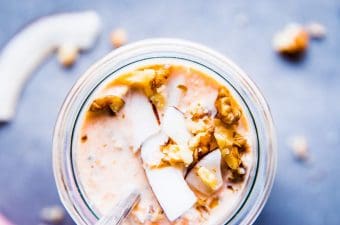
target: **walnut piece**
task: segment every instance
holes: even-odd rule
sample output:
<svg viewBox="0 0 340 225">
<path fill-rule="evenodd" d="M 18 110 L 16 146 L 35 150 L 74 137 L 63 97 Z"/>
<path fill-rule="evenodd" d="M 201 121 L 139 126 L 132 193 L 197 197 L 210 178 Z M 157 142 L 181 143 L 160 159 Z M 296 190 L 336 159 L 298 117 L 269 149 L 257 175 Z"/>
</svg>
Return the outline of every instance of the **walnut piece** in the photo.
<svg viewBox="0 0 340 225">
<path fill-rule="evenodd" d="M 308 143 L 306 137 L 302 136 L 295 136 L 291 138 L 290 137 L 289 143 L 288 143 L 295 157 L 300 160 L 307 160 L 309 156 L 308 145 Z"/>
<path fill-rule="evenodd" d="M 298 24 L 290 24 L 280 31 L 276 33 L 273 39 L 273 46 L 276 51 L 283 54 L 297 54 L 303 52 L 308 48 L 309 42 L 309 36 L 307 32 L 304 27 Z"/>
<path fill-rule="evenodd" d="M 155 69 L 148 68 L 134 71 L 118 79 L 118 82 L 122 84 L 129 85 L 130 87 L 142 89 L 144 93 L 157 108 L 164 108 L 166 100 L 164 96 L 160 93 L 160 88 L 164 86 L 169 76 L 169 69 L 162 67 Z"/>
<path fill-rule="evenodd" d="M 117 48 L 122 46 L 123 45 L 127 43 L 127 34 L 125 30 L 121 28 L 119 28 L 111 32 L 110 37 L 110 41 L 113 47 Z"/>
<path fill-rule="evenodd" d="M 162 149 L 161 149 L 165 156 L 162 159 L 163 162 L 166 162 L 170 164 L 176 166 L 174 165 L 182 164 L 186 167 L 190 165 L 193 161 L 193 153 L 188 147 L 175 144 L 170 144 L 163 146 Z"/>
<path fill-rule="evenodd" d="M 62 66 L 67 67 L 71 67 L 79 57 L 79 50 L 76 46 L 72 45 L 61 45 L 57 50 L 57 56 L 58 60 Z"/>
<path fill-rule="evenodd" d="M 218 96 L 215 102 L 215 106 L 218 112 L 217 117 L 221 119 L 222 121 L 228 125 L 238 124 L 237 123 L 242 115 L 242 111 L 240 110 L 238 106 L 232 104 L 232 97 L 229 92 L 226 88 L 221 88 L 220 87 Z"/>
<path fill-rule="evenodd" d="M 124 100 L 120 97 L 113 95 L 109 95 L 99 98 L 95 99 L 92 103 L 90 107 L 90 111 L 95 112 L 105 111 L 110 110 L 114 115 L 120 111 L 124 105 L 125 104 Z"/>
<path fill-rule="evenodd" d="M 203 183 L 212 190 L 215 191 L 217 189 L 218 185 L 218 180 L 216 175 L 208 169 L 204 167 L 200 167 L 197 171 L 197 174 Z"/>
</svg>

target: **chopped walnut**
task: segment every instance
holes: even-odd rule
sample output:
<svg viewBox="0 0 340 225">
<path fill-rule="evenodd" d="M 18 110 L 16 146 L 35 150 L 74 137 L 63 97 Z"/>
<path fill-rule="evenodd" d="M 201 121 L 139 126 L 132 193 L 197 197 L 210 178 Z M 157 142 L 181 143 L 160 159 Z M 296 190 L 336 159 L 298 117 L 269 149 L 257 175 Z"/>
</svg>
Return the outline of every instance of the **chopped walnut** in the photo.
<svg viewBox="0 0 340 225">
<path fill-rule="evenodd" d="M 95 112 L 105 111 L 109 110 L 114 114 L 118 113 L 121 110 L 125 103 L 123 99 L 117 96 L 112 95 L 108 95 L 100 98 L 95 99 L 92 103 L 90 107 L 90 111 Z"/>
<path fill-rule="evenodd" d="M 196 209 L 202 212 L 209 212 L 209 211 L 217 206 L 218 206 L 219 202 L 219 197 L 215 196 L 214 197 L 210 197 L 206 199 L 200 198 L 199 197 L 195 205 L 195 207 Z"/>
<path fill-rule="evenodd" d="M 230 147 L 228 148 L 220 149 L 222 157 L 227 164 L 229 168 L 230 168 L 233 170 L 237 170 L 238 168 L 241 163 L 241 158 L 237 147 Z"/>
<path fill-rule="evenodd" d="M 240 149 L 245 149 L 249 146 L 248 145 L 246 138 L 240 134 L 235 132 L 233 138 L 233 145 L 237 146 Z"/>
<path fill-rule="evenodd" d="M 220 88 L 219 90 L 219 94 L 215 102 L 215 106 L 218 112 L 217 117 L 221 119 L 222 121 L 228 125 L 232 125 L 237 123 L 241 117 L 242 116 L 242 112 L 239 108 L 238 106 L 232 104 L 232 98 L 230 95 L 229 91 L 225 88 Z"/>
<path fill-rule="evenodd" d="M 125 30 L 121 28 L 119 28 L 111 32 L 110 36 L 110 40 L 113 47 L 117 48 L 122 46 L 122 45 L 126 44 L 127 40 L 127 34 Z"/>
<path fill-rule="evenodd" d="M 221 120 L 215 119 L 215 123 L 214 136 L 216 140 L 218 147 L 221 149 L 227 148 L 232 146 L 233 144 L 233 142 L 234 130 L 230 129 L 228 129 L 224 126 L 223 126 L 222 122 L 219 121 Z"/>
<path fill-rule="evenodd" d="M 149 68 L 135 71 L 122 77 L 118 79 L 118 82 L 128 85 L 132 87 L 142 89 L 144 93 L 157 108 L 161 108 L 165 106 L 165 97 L 162 95 L 161 90 L 163 86 L 166 82 L 169 76 L 169 68 L 161 67 L 156 69 L 151 69 Z"/>
<path fill-rule="evenodd" d="M 217 189 L 218 185 L 218 180 L 216 175 L 208 169 L 204 167 L 200 167 L 197 171 L 197 174 L 198 176 L 204 184 L 212 190 L 215 191 Z"/>
<path fill-rule="evenodd" d="M 289 140 L 289 144 L 295 157 L 300 160 L 307 160 L 309 156 L 308 148 L 308 144 L 307 139 L 303 136 L 294 136 Z"/>
<path fill-rule="evenodd" d="M 210 132 L 200 132 L 191 138 L 188 145 L 189 147 L 193 152 L 194 161 L 196 162 L 201 158 L 212 150 L 211 145 L 215 143 L 213 140 L 213 134 Z"/>
<path fill-rule="evenodd" d="M 170 144 L 163 146 L 162 149 L 161 149 L 165 156 L 162 159 L 163 162 L 167 162 L 171 165 L 175 165 L 182 164 L 186 167 L 190 165 L 193 161 L 193 153 L 188 147 L 175 144 Z"/>
<path fill-rule="evenodd" d="M 194 121 L 198 121 L 196 120 L 201 119 L 207 116 L 209 116 L 209 112 L 208 109 L 204 108 L 200 103 L 194 103 L 196 104 L 191 104 L 187 110 L 185 114 L 186 114 L 186 117 Z"/>
<path fill-rule="evenodd" d="M 57 56 L 58 60 L 62 66 L 67 67 L 69 67 L 73 65 L 78 58 L 79 56 L 79 50 L 76 46 L 72 45 L 62 45 L 64 46 L 60 46 L 57 50 Z"/>
<path fill-rule="evenodd" d="M 273 42 L 273 46 L 276 51 L 280 53 L 287 54 L 295 54 L 303 52 L 308 48 L 309 42 L 309 36 L 307 32 L 304 27 L 298 24 L 289 24 L 282 30 L 277 33 L 274 37 Z"/>
</svg>

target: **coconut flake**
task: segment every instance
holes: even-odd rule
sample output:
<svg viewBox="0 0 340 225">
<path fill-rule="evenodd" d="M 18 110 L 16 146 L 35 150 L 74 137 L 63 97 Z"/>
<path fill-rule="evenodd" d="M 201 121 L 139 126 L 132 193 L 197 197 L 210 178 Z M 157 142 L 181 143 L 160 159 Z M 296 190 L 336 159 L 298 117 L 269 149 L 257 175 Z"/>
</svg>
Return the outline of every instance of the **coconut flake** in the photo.
<svg viewBox="0 0 340 225">
<path fill-rule="evenodd" d="M 13 225 L 13 223 L 8 220 L 4 215 L 0 214 L 0 225 Z"/>
<path fill-rule="evenodd" d="M 89 11 L 83 12 L 60 14 L 44 17 L 32 23 L 16 35 L 3 49 L 0 56 L 0 121 L 7 121 L 12 119 L 14 115 L 16 105 L 22 89 L 26 81 L 30 75 L 43 61 L 46 57 L 61 46 L 70 45 L 83 50 L 90 48 L 94 43 L 100 31 L 100 19 L 96 12 Z"/>
<path fill-rule="evenodd" d="M 186 122 L 183 113 L 174 107 L 168 107 L 165 112 L 162 120 L 162 124 L 161 124 L 163 132 L 169 136 L 172 140 L 176 142 L 176 144 L 187 146 L 189 140 L 192 136 L 190 132 L 188 130 L 186 126 Z"/>
<path fill-rule="evenodd" d="M 159 131 L 159 126 L 151 104 L 145 95 L 140 91 L 134 91 L 130 93 L 126 98 L 125 105 L 122 110 L 122 114 L 126 116 L 125 117 L 130 123 L 130 131 L 132 135 L 131 145 L 134 152 L 138 151 L 144 141 L 149 137 Z"/>
<path fill-rule="evenodd" d="M 141 148 L 141 156 L 144 163 L 144 167 L 148 181 L 157 199 L 169 220 L 172 221 L 176 219 L 180 216 L 186 211 L 191 208 L 196 201 L 196 197 L 187 184 L 184 178 L 182 169 L 173 167 L 155 168 L 150 168 L 156 163 L 160 162 L 163 155 L 160 150 L 161 145 L 165 144 L 168 140 L 168 136 L 161 132 L 159 132 L 146 140 L 143 144 Z"/>
<path fill-rule="evenodd" d="M 160 132 L 154 135 L 153 135 L 144 142 L 142 146 L 141 156 L 145 164 L 150 167 L 155 166 L 160 164 L 162 159 L 164 155 L 160 150 L 160 146 L 165 144 L 168 141 L 169 137 L 163 133 L 161 132 Z"/>
<path fill-rule="evenodd" d="M 185 80 L 183 76 L 173 76 L 175 77 L 170 77 L 165 89 L 166 95 L 168 96 L 166 106 L 168 107 L 170 106 L 177 107 L 179 103 L 180 99 L 181 96 L 183 92 L 179 87 L 179 85 L 183 85 L 185 84 Z"/>
<path fill-rule="evenodd" d="M 219 149 L 218 149 L 211 152 L 204 157 L 197 163 L 193 169 L 191 169 L 186 178 L 186 180 L 191 187 L 206 195 L 210 195 L 213 191 L 217 190 L 222 186 L 223 182 L 221 172 L 221 154 Z M 215 190 L 212 190 L 203 183 L 201 179 L 197 174 L 196 172 L 200 167 L 204 167 L 208 169 L 209 171 L 213 172 L 216 177 L 218 181 Z"/>
<path fill-rule="evenodd" d="M 145 168 L 146 174 L 151 187 L 157 199 L 165 213 L 167 217 L 170 221 L 174 221 L 176 219 L 188 210 L 193 206 L 197 199 L 195 195 L 189 187 L 185 181 L 183 175 L 182 170 L 177 168 L 171 167 L 165 167 L 163 168 L 155 169 Z"/>
<path fill-rule="evenodd" d="M 217 89 L 213 89 L 208 93 L 203 96 L 198 103 L 199 104 L 204 108 L 208 110 L 211 114 L 213 118 L 216 115 L 217 111 L 215 106 L 215 102 L 217 98 L 218 94 L 218 90 Z"/>
</svg>

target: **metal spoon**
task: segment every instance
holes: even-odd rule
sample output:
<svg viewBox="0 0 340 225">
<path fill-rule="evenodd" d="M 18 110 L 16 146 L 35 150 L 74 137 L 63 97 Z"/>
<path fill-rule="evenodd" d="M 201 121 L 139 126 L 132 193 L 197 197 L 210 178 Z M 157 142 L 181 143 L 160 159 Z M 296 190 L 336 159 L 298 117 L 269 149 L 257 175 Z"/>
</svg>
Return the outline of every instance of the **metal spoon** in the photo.
<svg viewBox="0 0 340 225">
<path fill-rule="evenodd" d="M 136 190 L 132 190 L 128 195 L 121 199 L 115 207 L 106 215 L 99 219 L 95 225 L 117 225 L 121 224 L 126 217 L 127 217 L 130 212 L 140 199 L 140 192 Z"/>
</svg>

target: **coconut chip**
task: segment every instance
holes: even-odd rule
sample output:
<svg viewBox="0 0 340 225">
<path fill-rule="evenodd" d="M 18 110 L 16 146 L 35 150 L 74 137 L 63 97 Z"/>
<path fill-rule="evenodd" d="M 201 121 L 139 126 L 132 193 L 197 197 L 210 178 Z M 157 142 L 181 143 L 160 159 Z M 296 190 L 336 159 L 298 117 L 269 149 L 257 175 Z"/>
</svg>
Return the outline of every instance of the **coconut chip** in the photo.
<svg viewBox="0 0 340 225">
<path fill-rule="evenodd" d="M 40 217 L 44 222 L 56 224 L 60 224 L 64 220 L 65 214 L 64 209 L 61 207 L 57 205 L 53 205 L 55 206 L 51 206 L 43 208 L 40 212 Z"/>
<path fill-rule="evenodd" d="M 298 160 L 302 160 L 304 161 L 308 159 L 309 158 L 308 143 L 306 137 L 302 136 L 293 136 L 295 137 L 291 137 L 288 143 L 294 155 Z"/>
<path fill-rule="evenodd" d="M 0 56 L 0 121 L 8 121 L 12 119 L 14 115 L 16 106 L 22 89 L 26 81 L 34 70 L 52 53 L 58 49 L 58 56 L 59 60 L 63 65 L 68 66 L 72 64 L 77 57 L 78 51 L 88 49 L 93 46 L 100 30 L 100 20 L 98 14 L 92 11 L 84 11 L 86 12 L 68 13 L 60 14 L 44 17 L 32 23 L 16 35 L 3 49 Z"/>
<path fill-rule="evenodd" d="M 317 22 L 311 22 L 305 26 L 305 28 L 311 38 L 316 39 L 323 39 L 325 37 L 327 32 L 325 27 L 321 24 Z"/>
<path fill-rule="evenodd" d="M 0 225 L 12 225 L 14 224 L 10 222 L 6 217 L 1 214 L 0 215 Z"/>
</svg>

